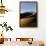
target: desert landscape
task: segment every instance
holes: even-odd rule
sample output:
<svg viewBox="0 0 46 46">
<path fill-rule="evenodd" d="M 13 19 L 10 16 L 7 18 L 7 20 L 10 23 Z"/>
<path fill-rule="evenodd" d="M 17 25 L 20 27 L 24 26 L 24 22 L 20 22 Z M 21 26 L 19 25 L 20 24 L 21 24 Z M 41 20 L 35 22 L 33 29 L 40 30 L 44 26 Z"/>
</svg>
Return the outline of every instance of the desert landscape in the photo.
<svg viewBox="0 0 46 46">
<path fill-rule="evenodd" d="M 26 13 L 28 12 L 20 14 L 20 26 L 23 27 L 37 27 L 37 13 L 32 12 L 34 13 L 28 13 L 30 12 Z"/>
</svg>

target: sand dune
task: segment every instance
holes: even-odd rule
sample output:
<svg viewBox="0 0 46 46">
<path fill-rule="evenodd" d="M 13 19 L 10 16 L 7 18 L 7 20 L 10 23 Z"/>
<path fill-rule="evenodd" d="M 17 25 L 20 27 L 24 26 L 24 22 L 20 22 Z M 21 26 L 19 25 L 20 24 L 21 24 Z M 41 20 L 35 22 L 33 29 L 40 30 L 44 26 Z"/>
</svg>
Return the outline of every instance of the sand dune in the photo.
<svg viewBox="0 0 46 46">
<path fill-rule="evenodd" d="M 28 17 L 26 18 L 24 18 L 20 19 L 20 24 L 23 28 L 24 25 L 24 27 L 29 25 L 30 24 L 31 24 L 33 18 L 29 17 L 31 18 Z"/>
</svg>

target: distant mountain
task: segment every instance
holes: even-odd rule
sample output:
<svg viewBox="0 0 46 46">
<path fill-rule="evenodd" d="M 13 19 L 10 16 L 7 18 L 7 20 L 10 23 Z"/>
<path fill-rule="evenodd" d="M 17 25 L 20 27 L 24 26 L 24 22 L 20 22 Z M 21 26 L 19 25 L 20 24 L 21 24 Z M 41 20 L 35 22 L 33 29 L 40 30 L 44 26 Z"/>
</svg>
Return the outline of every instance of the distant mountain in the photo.
<svg viewBox="0 0 46 46">
<path fill-rule="evenodd" d="M 20 13 L 20 18 L 23 18 L 27 16 L 33 16 L 38 14 L 34 12 L 26 12 L 24 13 Z"/>
</svg>

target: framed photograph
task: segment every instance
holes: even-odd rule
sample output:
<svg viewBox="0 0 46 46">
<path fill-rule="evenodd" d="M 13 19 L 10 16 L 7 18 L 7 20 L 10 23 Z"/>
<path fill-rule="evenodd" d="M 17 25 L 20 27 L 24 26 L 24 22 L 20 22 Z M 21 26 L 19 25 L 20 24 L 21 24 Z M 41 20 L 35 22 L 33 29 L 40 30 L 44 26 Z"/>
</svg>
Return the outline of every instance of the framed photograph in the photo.
<svg viewBox="0 0 46 46">
<path fill-rule="evenodd" d="M 38 2 L 36 1 L 20 1 L 20 6 L 19 10 L 20 16 L 20 22 L 19 20 L 20 24 L 19 22 L 21 28 L 22 27 L 38 27 L 37 21 L 38 23 L 37 17 L 38 19 L 37 15 L 38 17 Z"/>
</svg>

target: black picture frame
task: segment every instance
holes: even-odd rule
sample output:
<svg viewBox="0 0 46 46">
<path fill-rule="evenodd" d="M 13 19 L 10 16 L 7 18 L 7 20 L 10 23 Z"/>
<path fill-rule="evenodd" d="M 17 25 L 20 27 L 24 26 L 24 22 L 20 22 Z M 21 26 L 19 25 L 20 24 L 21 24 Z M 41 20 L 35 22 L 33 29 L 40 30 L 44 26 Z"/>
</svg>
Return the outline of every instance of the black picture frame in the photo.
<svg viewBox="0 0 46 46">
<path fill-rule="evenodd" d="M 20 17 L 19 22 L 19 26 L 22 27 L 38 27 L 38 2 L 36 1 L 20 1 L 19 4 L 19 17 L 20 15 L 19 19 Z M 36 3 L 36 25 L 32 26 L 21 26 L 21 14 L 20 16 L 21 12 L 21 3 Z"/>
</svg>

